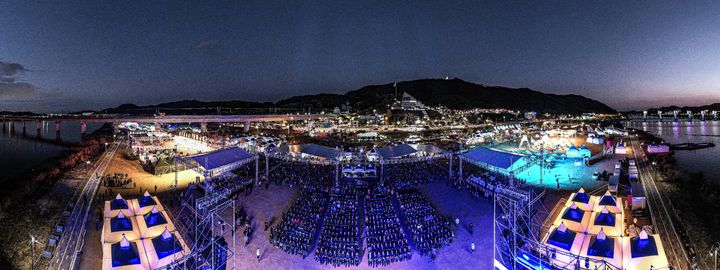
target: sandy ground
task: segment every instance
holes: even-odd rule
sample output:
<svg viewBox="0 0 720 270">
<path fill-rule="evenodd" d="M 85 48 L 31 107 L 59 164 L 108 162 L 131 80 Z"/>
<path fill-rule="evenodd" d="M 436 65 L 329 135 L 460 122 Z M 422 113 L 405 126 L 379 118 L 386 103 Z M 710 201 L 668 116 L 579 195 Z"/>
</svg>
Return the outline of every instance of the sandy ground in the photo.
<svg viewBox="0 0 720 270">
<path fill-rule="evenodd" d="M 144 192 L 144 190 L 149 190 L 152 194 L 155 190 L 155 186 L 157 186 L 157 192 L 162 192 L 172 189 L 172 185 L 174 185 L 175 177 L 174 173 L 166 174 L 157 176 L 144 171 L 138 160 L 128 160 L 123 157 L 123 153 L 118 151 L 111 164 L 106 171 L 106 174 L 121 173 L 126 173 L 136 184 L 136 188 L 111 188 L 113 197 L 117 192 L 124 196 L 127 195 L 132 197 L 136 197 Z M 178 173 L 178 183 L 179 189 L 183 189 L 187 187 L 189 183 L 194 182 L 198 176 L 203 179 L 202 175 L 192 170 L 186 170 Z M 100 192 L 106 192 L 106 187 L 101 187 Z"/>
</svg>

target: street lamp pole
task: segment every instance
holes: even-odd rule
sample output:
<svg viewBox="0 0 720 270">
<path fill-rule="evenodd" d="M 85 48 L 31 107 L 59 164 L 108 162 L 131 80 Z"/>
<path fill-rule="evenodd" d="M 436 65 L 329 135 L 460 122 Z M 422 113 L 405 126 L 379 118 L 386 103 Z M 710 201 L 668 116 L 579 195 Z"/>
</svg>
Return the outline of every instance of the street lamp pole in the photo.
<svg viewBox="0 0 720 270">
<path fill-rule="evenodd" d="M 29 234 L 29 235 L 31 239 L 31 269 L 33 270 L 35 269 L 34 258 L 34 246 L 37 241 L 39 243 L 36 239 L 32 234 Z"/>
<path fill-rule="evenodd" d="M 717 242 L 713 244 L 710 250 L 710 256 L 711 254 L 714 258 L 714 270 L 717 270 L 717 258 L 718 252 L 720 249 L 720 242 Z"/>
</svg>

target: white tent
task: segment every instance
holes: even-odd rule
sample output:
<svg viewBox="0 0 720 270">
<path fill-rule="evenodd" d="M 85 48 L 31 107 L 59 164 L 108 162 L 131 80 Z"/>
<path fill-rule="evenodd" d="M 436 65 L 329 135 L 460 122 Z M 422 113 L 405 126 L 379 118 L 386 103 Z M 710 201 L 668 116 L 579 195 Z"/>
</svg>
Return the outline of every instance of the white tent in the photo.
<svg viewBox="0 0 720 270">
<path fill-rule="evenodd" d="M 576 192 L 571 194 L 565 205 L 566 207 L 570 207 L 570 205 L 574 203 L 581 209 L 585 211 L 592 211 L 595 205 L 595 197 L 588 195 L 582 187 Z"/>
<path fill-rule="evenodd" d="M 156 208 L 152 208 L 152 210 L 144 215 L 136 216 L 136 219 L 139 227 L 140 233 L 142 238 L 149 238 L 156 237 L 162 234 L 166 227 L 172 232 L 176 230 L 173 223 L 165 211 L 160 211 Z"/>
<path fill-rule="evenodd" d="M 622 212 L 618 213 L 611 213 L 606 206 L 602 208 L 604 209 L 599 212 L 592 212 L 590 226 L 589 224 L 588 233 L 596 235 L 603 231 L 607 236 L 614 237 L 618 237 L 623 235 L 624 227 L 624 217 Z"/>
<path fill-rule="evenodd" d="M 138 225 L 136 219 L 132 217 L 125 216 L 123 212 L 120 212 L 117 217 L 109 218 L 105 218 L 103 223 L 103 227 L 101 237 L 101 243 L 115 243 L 120 241 L 124 238 L 130 241 L 134 241 L 140 238 L 140 233 Z"/>
<path fill-rule="evenodd" d="M 650 235 L 643 229 L 638 237 L 626 238 L 623 244 L 623 269 L 650 269 L 651 265 L 655 269 L 666 269 L 669 265 L 660 237 L 656 234 Z"/>
<path fill-rule="evenodd" d="M 572 267 L 577 254 L 580 254 L 584 240 L 586 235 L 580 232 L 575 232 L 567 228 L 564 223 L 561 223 L 557 226 L 553 226 L 550 231 L 543 240 L 543 244 L 547 245 L 548 247 L 557 249 L 554 256 L 551 261 L 554 265 L 564 267 L 568 266 Z M 573 254 L 573 255 L 566 254 L 568 253 Z"/>
<path fill-rule="evenodd" d="M 153 207 L 160 211 L 165 211 L 159 200 L 156 196 L 151 196 L 148 191 L 145 191 L 144 195 L 137 199 L 133 199 L 129 200 L 132 209 L 136 215 L 143 215 L 151 211 Z"/>
<path fill-rule="evenodd" d="M 577 203 L 573 203 L 568 207 L 564 207 L 561 213 L 557 218 L 553 224 L 553 225 L 558 226 L 563 223 L 568 228 L 573 231 L 583 233 L 587 232 L 589 225 L 591 217 L 591 212 L 584 211 L 578 207 Z"/>
<path fill-rule="evenodd" d="M 602 230 L 596 235 L 588 235 L 583 243 L 580 255 L 584 257 L 589 257 L 589 269 L 606 269 L 606 266 L 612 266 L 608 269 L 618 269 L 622 268 L 623 258 L 623 238 L 617 237 L 608 237 Z M 584 262 L 580 264 L 584 266 Z"/>
<path fill-rule="evenodd" d="M 109 218 L 117 216 L 121 211 L 126 216 L 130 217 L 135 215 L 127 200 L 126 200 L 119 194 L 112 200 L 105 202 L 104 211 L 104 217 Z"/>
<path fill-rule="evenodd" d="M 622 198 L 618 198 L 610 194 L 608 190 L 603 196 L 595 196 L 595 205 L 593 211 L 598 212 L 602 211 L 605 206 L 612 213 L 621 213 L 623 208 Z"/>
<path fill-rule="evenodd" d="M 190 250 L 178 232 L 169 232 L 167 226 L 161 235 L 153 238 L 146 238 L 142 240 L 144 246 L 147 252 L 147 256 L 150 266 L 154 269 L 162 267 L 182 258 L 184 256 L 190 253 Z"/>
<path fill-rule="evenodd" d="M 144 269 L 142 270 L 150 269 L 144 247 L 140 241 L 130 241 L 123 237 L 119 243 L 107 243 L 102 246 L 103 251 L 102 268 L 104 270 L 127 270 Z"/>
</svg>

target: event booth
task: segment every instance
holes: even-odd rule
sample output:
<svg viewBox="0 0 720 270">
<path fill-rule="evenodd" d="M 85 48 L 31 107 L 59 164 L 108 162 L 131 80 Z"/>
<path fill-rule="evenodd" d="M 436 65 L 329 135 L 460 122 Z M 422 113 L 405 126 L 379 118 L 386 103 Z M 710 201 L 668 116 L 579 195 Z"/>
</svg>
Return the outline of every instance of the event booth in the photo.
<svg viewBox="0 0 720 270">
<path fill-rule="evenodd" d="M 190 250 L 180 235 L 176 232 L 172 232 L 166 227 L 162 234 L 156 237 L 150 238 L 144 238 L 142 241 L 144 247 L 145 247 L 149 265 L 154 269 L 160 268 L 166 266 L 190 253 Z"/>
<path fill-rule="evenodd" d="M 578 207 L 577 203 L 573 203 L 568 207 L 564 207 L 560 215 L 553 224 L 558 227 L 561 224 L 565 224 L 566 227 L 573 231 L 583 233 L 587 232 L 590 222 L 591 216 L 591 212 L 584 211 Z"/>
<path fill-rule="evenodd" d="M 105 202 L 104 211 L 104 217 L 107 218 L 116 216 L 121 212 L 128 217 L 134 216 L 135 214 L 130 205 L 128 201 L 123 198 L 119 193 L 113 200 L 107 201 Z"/>
<path fill-rule="evenodd" d="M 122 238 L 118 243 L 107 243 L 102 245 L 103 251 L 102 270 L 122 270 L 145 269 L 151 269 L 147 259 L 145 249 L 141 241 L 130 241 L 126 238 Z"/>
</svg>

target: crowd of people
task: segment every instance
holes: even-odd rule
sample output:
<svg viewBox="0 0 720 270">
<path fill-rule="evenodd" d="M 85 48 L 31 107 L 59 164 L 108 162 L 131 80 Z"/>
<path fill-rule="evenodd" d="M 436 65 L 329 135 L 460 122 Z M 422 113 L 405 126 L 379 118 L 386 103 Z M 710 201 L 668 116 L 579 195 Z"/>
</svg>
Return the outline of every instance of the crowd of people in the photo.
<svg viewBox="0 0 720 270">
<path fill-rule="evenodd" d="M 321 215 L 328 202 L 328 198 L 327 193 L 320 191 L 312 191 L 308 190 L 303 192 L 283 217 L 279 224 L 270 230 L 270 242 L 282 250 L 290 254 L 303 256 L 304 259 L 311 251 L 315 234 L 317 231 L 321 219 Z"/>
<path fill-rule="evenodd" d="M 327 264 L 335 266 L 359 266 L 362 255 L 358 217 L 359 213 L 358 200 L 358 195 L 355 189 L 342 189 L 336 188 L 332 190 L 330 206 L 327 211 L 322 230 L 315 255 L 315 259 L 322 264 Z"/>
<path fill-rule="evenodd" d="M 407 222 L 407 227 L 412 237 L 416 250 L 422 255 L 426 255 L 435 256 L 437 249 L 451 243 L 454 237 L 454 234 L 450 220 L 439 215 L 426 198 L 417 190 L 404 190 L 397 193 L 398 195 L 401 210 L 404 214 Z"/>
<path fill-rule="evenodd" d="M 331 186 L 335 180 L 336 167 L 329 165 L 321 165 L 302 162 L 284 161 L 280 161 L 278 162 L 285 162 L 280 166 L 273 168 L 270 172 L 269 177 L 274 183 L 288 185 L 292 187 L 298 187 L 301 189 L 324 189 Z M 278 164 L 273 159 L 269 164 Z"/>
<path fill-rule="evenodd" d="M 365 213 L 367 232 L 367 241 L 368 263 L 371 267 L 382 266 L 387 266 L 395 262 L 407 260 L 411 259 L 412 250 L 409 245 L 400 223 L 397 210 L 393 204 L 393 199 L 392 194 L 386 190 L 379 190 L 374 194 L 369 194 L 365 200 Z"/>
<path fill-rule="evenodd" d="M 436 160 L 430 160 L 432 161 L 391 164 L 386 164 L 384 170 L 384 178 L 389 180 L 396 189 L 414 187 L 419 184 L 446 180 L 449 178 L 448 167 L 447 163 Z"/>
<path fill-rule="evenodd" d="M 127 187 L 129 186 L 134 188 L 134 183 L 132 179 L 128 177 L 128 174 L 124 173 L 112 173 L 114 174 L 110 174 L 102 176 L 101 180 L 104 187 Z"/>
</svg>

